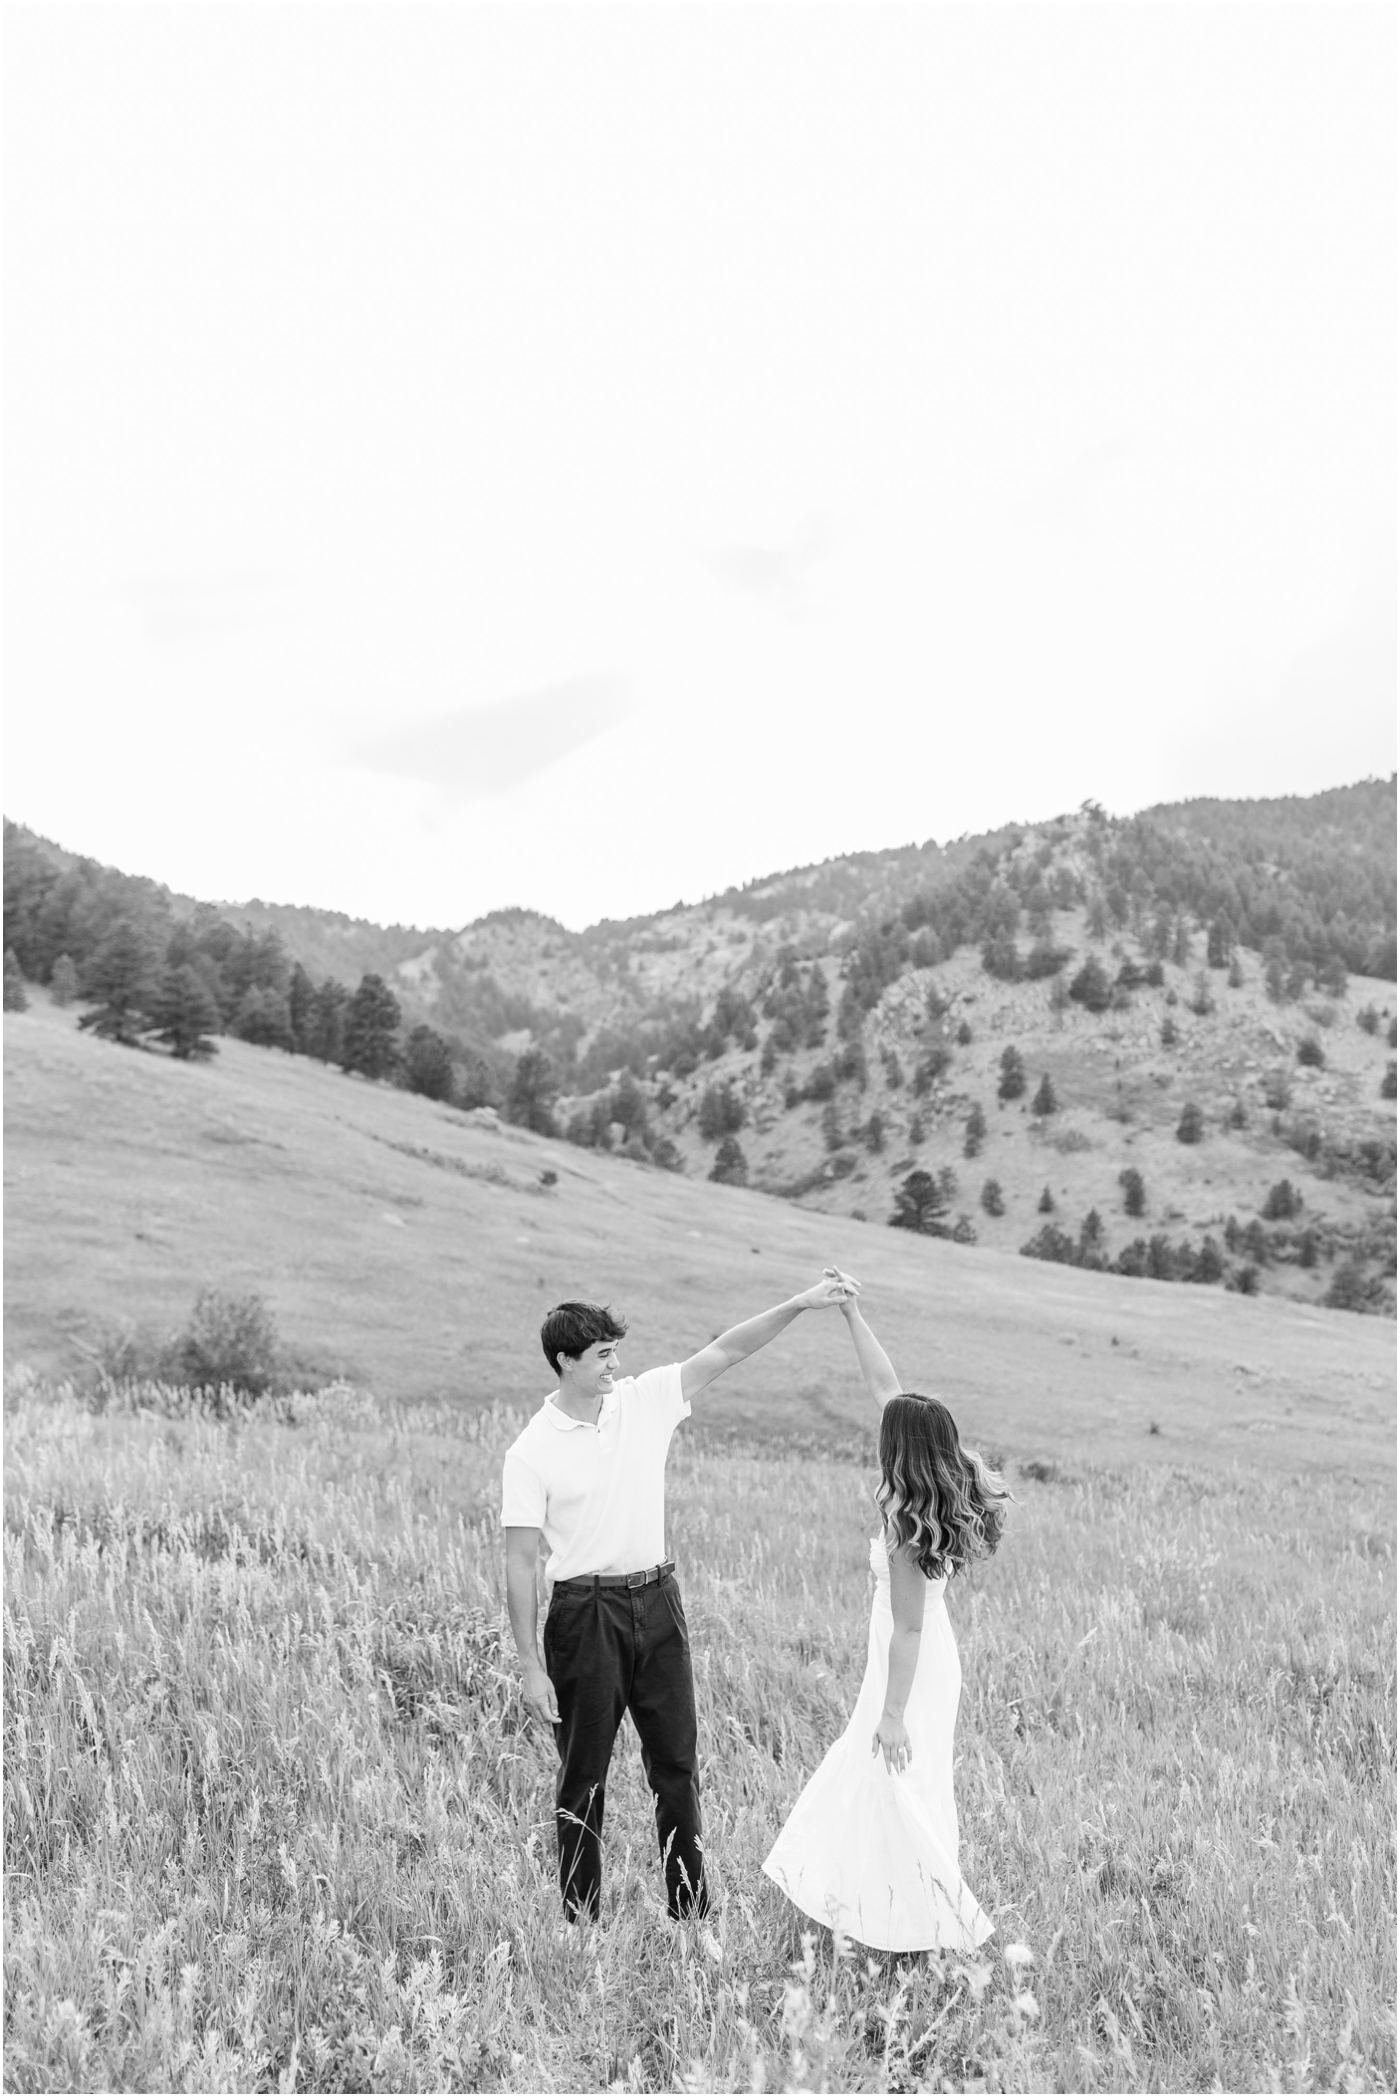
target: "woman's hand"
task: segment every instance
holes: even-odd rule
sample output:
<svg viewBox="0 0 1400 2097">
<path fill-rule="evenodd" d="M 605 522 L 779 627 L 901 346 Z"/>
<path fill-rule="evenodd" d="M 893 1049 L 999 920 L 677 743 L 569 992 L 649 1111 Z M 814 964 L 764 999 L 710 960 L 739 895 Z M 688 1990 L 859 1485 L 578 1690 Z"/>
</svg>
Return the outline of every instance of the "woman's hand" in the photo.
<svg viewBox="0 0 1400 2097">
<path fill-rule="evenodd" d="M 859 1284 L 835 1268 L 826 1268 L 821 1281 L 795 1298 L 795 1303 L 803 1309 L 814 1308 L 825 1308 L 853 1301 L 859 1294 Z"/>
<path fill-rule="evenodd" d="M 912 1760 L 912 1746 L 902 1718 L 884 1712 L 873 1736 L 872 1755 L 883 1750 L 887 1767 L 893 1772 L 902 1772 Z"/>
<path fill-rule="evenodd" d="M 828 1266 L 823 1271 L 824 1279 L 840 1287 L 845 1292 L 836 1299 L 843 1316 L 849 1321 L 851 1316 L 857 1313 L 861 1285 L 852 1277 L 835 1266 Z"/>
</svg>

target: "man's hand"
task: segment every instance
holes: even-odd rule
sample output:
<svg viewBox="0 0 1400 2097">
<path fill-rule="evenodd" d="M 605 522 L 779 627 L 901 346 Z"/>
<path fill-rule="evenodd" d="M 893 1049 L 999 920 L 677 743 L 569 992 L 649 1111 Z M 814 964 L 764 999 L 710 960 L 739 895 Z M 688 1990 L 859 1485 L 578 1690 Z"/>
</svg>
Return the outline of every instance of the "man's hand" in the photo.
<svg viewBox="0 0 1400 2097">
<path fill-rule="evenodd" d="M 550 1728 L 559 1723 L 559 1713 L 556 1692 L 547 1673 L 542 1665 L 526 1663 L 523 1668 L 522 1687 L 527 1707 L 539 1722 Z"/>
<path fill-rule="evenodd" d="M 821 1309 L 856 1301 L 860 1292 L 860 1284 L 833 1266 L 823 1270 L 823 1279 L 793 1300 L 801 1309 Z"/>
</svg>

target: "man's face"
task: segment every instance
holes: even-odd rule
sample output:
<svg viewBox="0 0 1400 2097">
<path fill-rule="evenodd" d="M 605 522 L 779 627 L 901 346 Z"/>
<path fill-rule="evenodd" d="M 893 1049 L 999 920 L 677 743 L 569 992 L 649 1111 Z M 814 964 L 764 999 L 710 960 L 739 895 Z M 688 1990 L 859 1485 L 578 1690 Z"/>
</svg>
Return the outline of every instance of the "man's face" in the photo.
<svg viewBox="0 0 1400 2097">
<path fill-rule="evenodd" d="M 603 1397 L 613 1389 L 618 1366 L 619 1341 L 603 1340 L 588 1348 L 575 1362 L 570 1379 L 573 1389 L 582 1394 Z"/>
</svg>

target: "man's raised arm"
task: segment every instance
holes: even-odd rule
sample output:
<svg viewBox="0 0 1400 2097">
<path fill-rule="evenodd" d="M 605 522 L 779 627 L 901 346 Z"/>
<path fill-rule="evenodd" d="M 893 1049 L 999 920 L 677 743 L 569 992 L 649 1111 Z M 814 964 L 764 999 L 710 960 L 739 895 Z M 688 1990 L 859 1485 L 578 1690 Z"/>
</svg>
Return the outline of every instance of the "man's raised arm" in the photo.
<svg viewBox="0 0 1400 2097">
<path fill-rule="evenodd" d="M 860 1284 L 832 1269 L 817 1284 L 792 1298 L 724 1332 L 681 1365 L 682 1394 L 688 1402 L 725 1371 L 768 1344 L 804 1310 L 835 1307 L 858 1296 Z"/>
</svg>

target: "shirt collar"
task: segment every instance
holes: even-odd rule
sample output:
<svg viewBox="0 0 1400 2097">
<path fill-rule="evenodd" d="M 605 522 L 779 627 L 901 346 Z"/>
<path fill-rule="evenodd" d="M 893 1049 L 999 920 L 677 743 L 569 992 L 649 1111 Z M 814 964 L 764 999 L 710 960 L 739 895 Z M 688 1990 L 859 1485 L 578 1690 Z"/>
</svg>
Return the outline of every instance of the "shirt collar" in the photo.
<svg viewBox="0 0 1400 2097">
<path fill-rule="evenodd" d="M 586 1428 L 596 1423 L 576 1420 L 564 1413 L 557 1403 L 558 1391 L 547 1396 L 543 1409 L 554 1427 L 561 1431 Z M 595 1426 L 599 1427 L 615 1412 L 617 1405 L 617 1384 L 606 1394 Z"/>
</svg>

